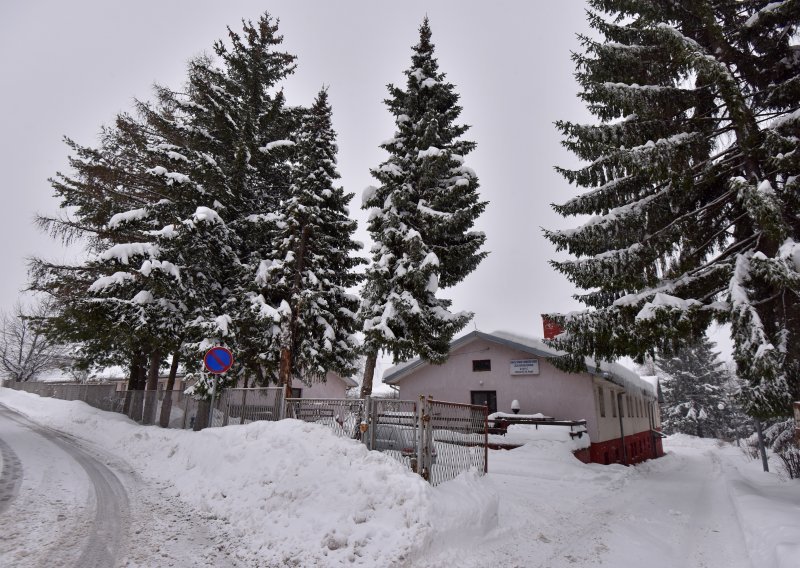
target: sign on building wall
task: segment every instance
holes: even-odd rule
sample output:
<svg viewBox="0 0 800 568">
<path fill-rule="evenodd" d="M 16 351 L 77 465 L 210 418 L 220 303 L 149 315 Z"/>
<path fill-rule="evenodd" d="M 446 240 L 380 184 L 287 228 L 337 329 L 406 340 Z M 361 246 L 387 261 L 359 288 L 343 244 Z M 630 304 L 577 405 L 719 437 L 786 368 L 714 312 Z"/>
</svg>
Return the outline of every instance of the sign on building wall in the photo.
<svg viewBox="0 0 800 568">
<path fill-rule="evenodd" d="M 538 359 L 525 359 L 523 360 L 512 360 L 510 363 L 510 375 L 539 375 L 539 363 Z"/>
</svg>

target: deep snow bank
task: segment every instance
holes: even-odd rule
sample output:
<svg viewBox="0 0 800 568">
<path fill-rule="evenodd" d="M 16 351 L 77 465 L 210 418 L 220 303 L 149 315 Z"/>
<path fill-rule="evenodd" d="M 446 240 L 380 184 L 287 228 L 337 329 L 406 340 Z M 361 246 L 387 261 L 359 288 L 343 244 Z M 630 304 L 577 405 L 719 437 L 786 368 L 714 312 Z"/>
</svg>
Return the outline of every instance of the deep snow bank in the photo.
<svg viewBox="0 0 800 568">
<path fill-rule="evenodd" d="M 62 401 L 0 388 L 0 402 L 40 423 L 84 439 L 122 458 L 169 493 L 173 493 L 211 517 L 222 520 L 234 540 L 235 554 L 246 563 L 261 566 L 401 566 L 420 556 L 428 548 L 452 541 L 458 535 L 486 533 L 497 525 L 498 500 L 489 481 L 468 473 L 435 489 L 395 461 L 352 440 L 336 438 L 326 427 L 292 420 L 208 429 L 196 432 L 138 426 L 121 415 L 99 411 L 77 401 Z"/>
</svg>

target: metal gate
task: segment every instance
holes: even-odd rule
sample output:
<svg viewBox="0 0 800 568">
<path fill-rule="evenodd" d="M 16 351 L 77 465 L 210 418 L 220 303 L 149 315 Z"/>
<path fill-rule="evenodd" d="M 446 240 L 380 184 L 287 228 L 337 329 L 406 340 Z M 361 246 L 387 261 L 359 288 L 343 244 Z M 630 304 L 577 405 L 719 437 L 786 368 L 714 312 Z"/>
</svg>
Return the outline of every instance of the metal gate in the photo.
<svg viewBox="0 0 800 568">
<path fill-rule="evenodd" d="M 285 417 L 321 424 L 327 426 L 337 435 L 357 439 L 362 439 L 360 427 L 361 423 L 366 421 L 364 400 L 357 399 L 286 398 Z"/>
<path fill-rule="evenodd" d="M 421 466 L 420 473 L 434 485 L 453 479 L 464 471 L 474 469 L 484 475 L 488 470 L 488 407 L 424 399 L 421 399 L 418 413 L 422 430 L 420 436 L 421 444 L 419 453 Z"/>
<path fill-rule="evenodd" d="M 387 453 L 435 485 L 453 479 L 463 472 L 474 468 L 481 474 L 487 473 L 488 448 L 488 431 L 487 408 L 482 406 L 437 401 L 420 397 L 420 402 L 380 399 L 370 401 L 369 426 L 365 440 L 369 448 Z"/>
</svg>

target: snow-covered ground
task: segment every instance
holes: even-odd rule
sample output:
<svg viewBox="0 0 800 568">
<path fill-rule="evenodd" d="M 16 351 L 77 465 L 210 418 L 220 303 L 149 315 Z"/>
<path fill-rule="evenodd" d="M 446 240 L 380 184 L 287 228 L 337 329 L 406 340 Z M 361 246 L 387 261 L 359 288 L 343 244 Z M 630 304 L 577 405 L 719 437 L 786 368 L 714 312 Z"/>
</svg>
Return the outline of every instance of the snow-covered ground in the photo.
<svg viewBox="0 0 800 568">
<path fill-rule="evenodd" d="M 0 388 L 0 403 L 47 427 L 70 434 L 87 450 L 101 456 L 126 487 L 132 510 L 151 487 L 151 503 L 160 503 L 159 529 L 166 531 L 157 538 L 128 527 L 138 551 L 118 561 L 118 566 L 211 566 L 226 562 L 233 566 L 326 566 L 530 567 L 593 566 L 632 567 L 779 568 L 800 567 L 800 483 L 760 472 L 760 463 L 748 459 L 738 448 L 708 440 L 677 436 L 666 441 L 667 457 L 635 467 L 584 465 L 570 455 L 570 444 L 557 439 L 533 440 L 515 450 L 490 452 L 488 477 L 469 474 L 433 488 L 383 454 L 368 451 L 355 441 L 336 438 L 323 427 L 291 420 L 190 432 L 138 426 L 119 415 L 97 411 L 80 402 L 60 401 Z M 24 531 L 16 530 L 13 505 L 0 516 L 0 566 L 27 566 L 21 542 L 50 541 L 59 521 L 24 523 Z M 18 502 L 48 466 L 40 457 L 20 455 L 23 476 L 14 500 Z M 87 483 L 75 473 L 60 476 L 68 498 L 83 503 Z M 0 422 L 0 441 L 9 436 Z M 149 560 L 144 550 L 150 545 L 155 550 Z M 524 430 L 514 436 L 524 440 Z"/>
</svg>

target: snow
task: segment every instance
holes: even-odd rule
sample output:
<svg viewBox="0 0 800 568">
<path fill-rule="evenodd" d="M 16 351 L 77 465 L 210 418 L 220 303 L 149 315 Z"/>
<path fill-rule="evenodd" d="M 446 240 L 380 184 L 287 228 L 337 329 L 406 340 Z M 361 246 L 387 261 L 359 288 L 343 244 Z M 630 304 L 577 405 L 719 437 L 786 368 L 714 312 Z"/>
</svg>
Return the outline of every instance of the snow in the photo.
<svg viewBox="0 0 800 568">
<path fill-rule="evenodd" d="M 476 538 L 496 528 L 498 501 L 490 483 L 470 472 L 435 489 L 386 454 L 368 451 L 361 442 L 337 437 L 325 426 L 292 420 L 208 429 L 198 432 L 137 426 L 122 415 L 98 411 L 80 402 L 45 399 L 23 392 L 0 388 L 0 403 L 16 408 L 36 421 L 91 442 L 124 460 L 167 496 L 180 498 L 205 517 L 218 519 L 228 532 L 233 553 L 247 566 L 301 566 L 305 568 L 340 566 L 400 566 L 402 559 L 421 558 L 434 543 L 459 545 L 465 534 Z M 45 534 L 50 530 L 46 525 L 39 528 Z"/>
<path fill-rule="evenodd" d="M 275 148 L 286 147 L 290 147 L 295 145 L 295 142 L 288 140 L 278 140 L 267 143 L 265 146 L 259 148 L 260 151 L 265 153 Z"/>
<path fill-rule="evenodd" d="M 116 272 L 112 275 L 98 278 L 88 289 L 89 292 L 97 292 L 105 290 L 107 288 L 114 286 L 121 285 L 128 281 L 133 280 L 133 275 L 126 272 Z"/>
<path fill-rule="evenodd" d="M 675 435 L 665 440 L 666 457 L 631 467 L 580 463 L 572 454 L 573 447 L 553 432 L 516 425 L 509 430 L 529 438 L 520 449 L 489 452 L 489 474 L 481 478 L 471 472 L 433 488 L 390 458 L 349 439 L 336 438 L 326 427 L 292 420 L 209 429 L 196 432 L 137 426 L 122 415 L 98 411 L 78 401 L 60 401 L 0 388 L 0 403 L 17 410 L 43 425 L 66 433 L 115 457 L 172 502 L 179 501 L 216 525 L 218 539 L 242 566 L 301 566 L 305 567 L 368 566 L 442 568 L 484 568 L 490 566 L 546 566 L 550 568 L 633 567 L 796 568 L 800 544 L 800 480 L 786 480 L 774 473 L 765 473 L 737 447 L 714 440 Z M 46 543 L 54 529 L 48 522 L 25 527 Z M 63 486 L 84 492 L 78 475 L 62 477 Z M 187 516 L 187 525 L 170 527 L 178 532 L 191 530 L 192 516 Z M 31 468 L 24 475 L 38 475 Z"/>
<path fill-rule="evenodd" d="M 438 84 L 438 81 L 432 78 L 426 78 L 420 82 L 420 88 L 431 88 Z"/>
<path fill-rule="evenodd" d="M 198 206 L 194 215 L 193 216 L 193 221 L 196 222 L 204 221 L 208 222 L 212 224 L 217 224 L 224 225 L 223 221 L 216 211 L 207 207 L 202 206 Z"/>
<path fill-rule="evenodd" d="M 429 157 L 434 157 L 439 156 L 442 152 L 442 150 L 436 147 L 432 146 L 424 150 L 420 150 L 418 153 L 418 158 L 423 159 Z"/>
<path fill-rule="evenodd" d="M 744 23 L 744 27 L 750 27 L 756 24 L 761 17 L 766 14 L 777 10 L 785 4 L 787 4 L 788 0 L 785 0 L 777 2 L 772 2 L 768 4 L 756 12 Z"/>
<path fill-rule="evenodd" d="M 117 227 L 121 224 L 136 220 L 140 220 L 147 217 L 148 212 L 146 208 L 140 208 L 116 214 L 112 216 L 108 223 L 108 227 L 112 229 Z"/>
<path fill-rule="evenodd" d="M 149 291 L 145 290 L 141 290 L 132 298 L 132 302 L 138 304 L 142 305 L 151 303 L 155 300 L 153 294 Z"/>
<path fill-rule="evenodd" d="M 161 166 L 157 166 L 146 171 L 153 175 L 158 175 L 166 177 L 168 180 L 168 185 L 171 185 L 175 182 L 182 184 L 190 181 L 189 176 L 176 172 L 170 172 L 165 168 Z"/>
<path fill-rule="evenodd" d="M 179 268 L 169 261 L 160 261 L 157 259 L 150 259 L 144 261 L 138 271 L 144 276 L 149 277 L 154 269 L 170 275 L 178 281 L 181 280 Z"/>
<path fill-rule="evenodd" d="M 152 258 L 158 256 L 159 250 L 157 245 L 150 243 L 124 243 L 115 245 L 98 255 L 98 259 L 104 261 L 114 259 L 123 264 L 128 264 L 131 256 L 148 256 Z"/>
<path fill-rule="evenodd" d="M 701 302 L 694 299 L 684 299 L 663 293 L 656 293 L 651 302 L 646 302 L 642 308 L 637 314 L 635 318 L 637 321 L 653 319 L 658 314 L 661 309 L 668 308 L 686 312 L 691 308 L 702 306 Z"/>
</svg>

